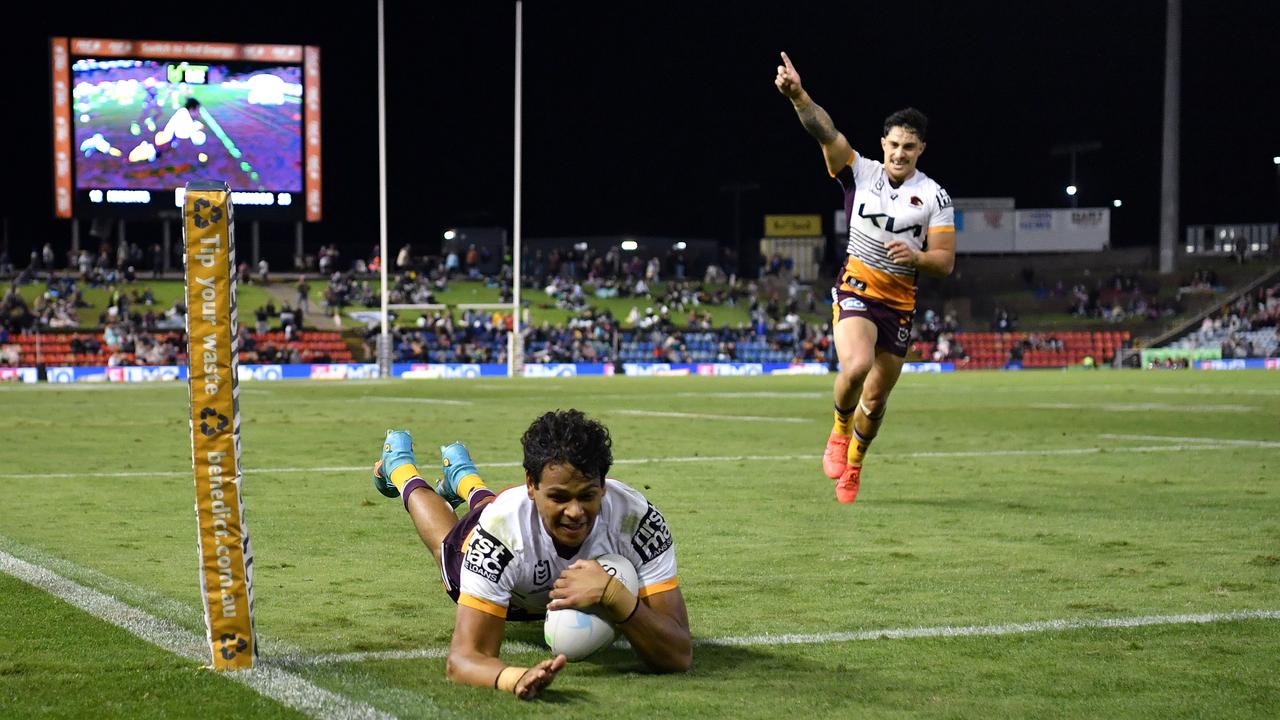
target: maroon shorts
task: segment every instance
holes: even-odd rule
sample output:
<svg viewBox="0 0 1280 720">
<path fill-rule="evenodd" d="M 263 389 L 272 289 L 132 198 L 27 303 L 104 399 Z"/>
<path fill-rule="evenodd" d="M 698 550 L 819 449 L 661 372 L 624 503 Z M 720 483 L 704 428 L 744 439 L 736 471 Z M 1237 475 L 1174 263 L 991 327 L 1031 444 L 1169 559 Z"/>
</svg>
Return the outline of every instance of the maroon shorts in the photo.
<svg viewBox="0 0 1280 720">
<path fill-rule="evenodd" d="M 898 357 L 905 357 L 910 337 L 914 312 L 897 310 L 876 301 L 837 287 L 832 287 L 833 328 L 840 320 L 852 317 L 861 317 L 870 320 L 877 328 L 876 346 Z"/>
<path fill-rule="evenodd" d="M 460 576 L 463 559 L 463 546 L 468 537 L 478 524 L 482 512 L 487 504 L 469 510 L 454 526 L 441 542 L 441 576 L 447 593 L 456 604 L 460 594 Z M 507 620 L 514 621 L 540 620 L 545 617 L 545 613 L 532 613 L 522 608 L 508 606 Z"/>
</svg>

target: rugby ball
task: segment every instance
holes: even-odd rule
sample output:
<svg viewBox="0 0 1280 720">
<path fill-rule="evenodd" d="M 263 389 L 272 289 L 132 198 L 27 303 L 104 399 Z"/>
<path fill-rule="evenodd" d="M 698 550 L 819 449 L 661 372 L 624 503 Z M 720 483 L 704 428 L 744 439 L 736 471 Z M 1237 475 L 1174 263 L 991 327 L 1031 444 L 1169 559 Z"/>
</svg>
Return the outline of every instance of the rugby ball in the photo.
<svg viewBox="0 0 1280 720">
<path fill-rule="evenodd" d="M 617 631 L 611 623 L 594 613 L 575 609 L 549 610 L 544 625 L 544 639 L 554 654 L 564 654 L 569 662 L 580 661 L 612 643 L 617 638 Z M 606 554 L 595 559 L 633 594 L 639 590 L 638 578 L 635 568 L 626 558 L 616 554 Z"/>
</svg>

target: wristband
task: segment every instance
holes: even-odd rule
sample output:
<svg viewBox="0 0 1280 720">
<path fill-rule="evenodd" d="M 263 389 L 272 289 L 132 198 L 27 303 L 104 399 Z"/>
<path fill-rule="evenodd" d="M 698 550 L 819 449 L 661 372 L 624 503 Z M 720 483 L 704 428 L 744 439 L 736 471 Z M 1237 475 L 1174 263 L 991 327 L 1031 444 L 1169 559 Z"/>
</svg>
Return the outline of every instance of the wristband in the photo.
<svg viewBox="0 0 1280 720">
<path fill-rule="evenodd" d="M 494 688 L 508 692 L 515 693 L 519 681 L 529 669 L 515 666 L 508 666 L 503 668 L 495 679 Z"/>
<path fill-rule="evenodd" d="M 616 601 L 621 599 L 620 595 L 629 592 L 623 584 L 617 581 L 615 577 L 610 575 L 601 597 L 601 604 L 613 611 Z M 636 613 L 641 600 L 636 596 L 634 606 L 624 619 L 614 622 L 615 625 L 623 624 L 630 620 Z M 618 588 L 611 588 L 611 583 L 618 583 Z"/>
<path fill-rule="evenodd" d="M 615 625 L 621 625 L 631 620 L 638 610 L 641 603 L 640 599 L 637 595 L 635 605 L 632 610 L 625 619 L 622 620 L 615 623 Z"/>
</svg>

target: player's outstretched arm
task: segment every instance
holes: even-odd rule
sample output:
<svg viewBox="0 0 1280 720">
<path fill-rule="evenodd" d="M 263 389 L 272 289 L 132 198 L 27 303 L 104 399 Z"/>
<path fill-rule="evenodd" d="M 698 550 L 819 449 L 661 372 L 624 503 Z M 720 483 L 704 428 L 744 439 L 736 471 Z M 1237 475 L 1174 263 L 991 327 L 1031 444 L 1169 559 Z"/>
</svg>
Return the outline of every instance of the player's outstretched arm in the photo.
<svg viewBox="0 0 1280 720">
<path fill-rule="evenodd" d="M 692 661 L 692 646 L 686 605 L 678 588 L 655 594 L 642 600 L 609 575 L 596 561 L 579 560 L 567 568 L 556 582 L 550 594 L 549 610 L 569 608 L 585 609 L 597 605 L 602 606 L 607 616 L 625 635 L 640 659 L 653 670 L 664 672 L 684 672 L 690 668 Z"/>
<path fill-rule="evenodd" d="M 505 619 L 459 604 L 455 618 L 455 628 L 446 664 L 446 676 L 453 682 L 482 687 L 490 687 L 514 694 L 523 701 L 533 699 L 552 682 L 556 675 L 566 664 L 566 656 L 560 655 L 540 662 L 532 667 L 509 666 L 498 657 L 505 630 Z"/>
<path fill-rule="evenodd" d="M 854 158 L 854 151 L 843 134 L 838 131 L 828 113 L 811 98 L 802 86 L 799 74 L 785 52 L 781 52 L 782 65 L 778 65 L 775 85 L 780 93 L 790 99 L 803 126 L 821 145 L 829 173 L 834 176 Z"/>
</svg>

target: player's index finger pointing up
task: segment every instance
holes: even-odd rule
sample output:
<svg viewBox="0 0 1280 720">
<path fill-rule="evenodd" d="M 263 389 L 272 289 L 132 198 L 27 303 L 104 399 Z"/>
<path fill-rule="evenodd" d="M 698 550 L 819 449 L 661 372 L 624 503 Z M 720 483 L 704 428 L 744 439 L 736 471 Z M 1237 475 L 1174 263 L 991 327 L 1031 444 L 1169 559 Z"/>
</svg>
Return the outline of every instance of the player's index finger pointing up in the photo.
<svg viewBox="0 0 1280 720">
<path fill-rule="evenodd" d="M 789 70 L 795 70 L 785 51 L 782 51 L 780 54 L 785 66 Z"/>
</svg>

